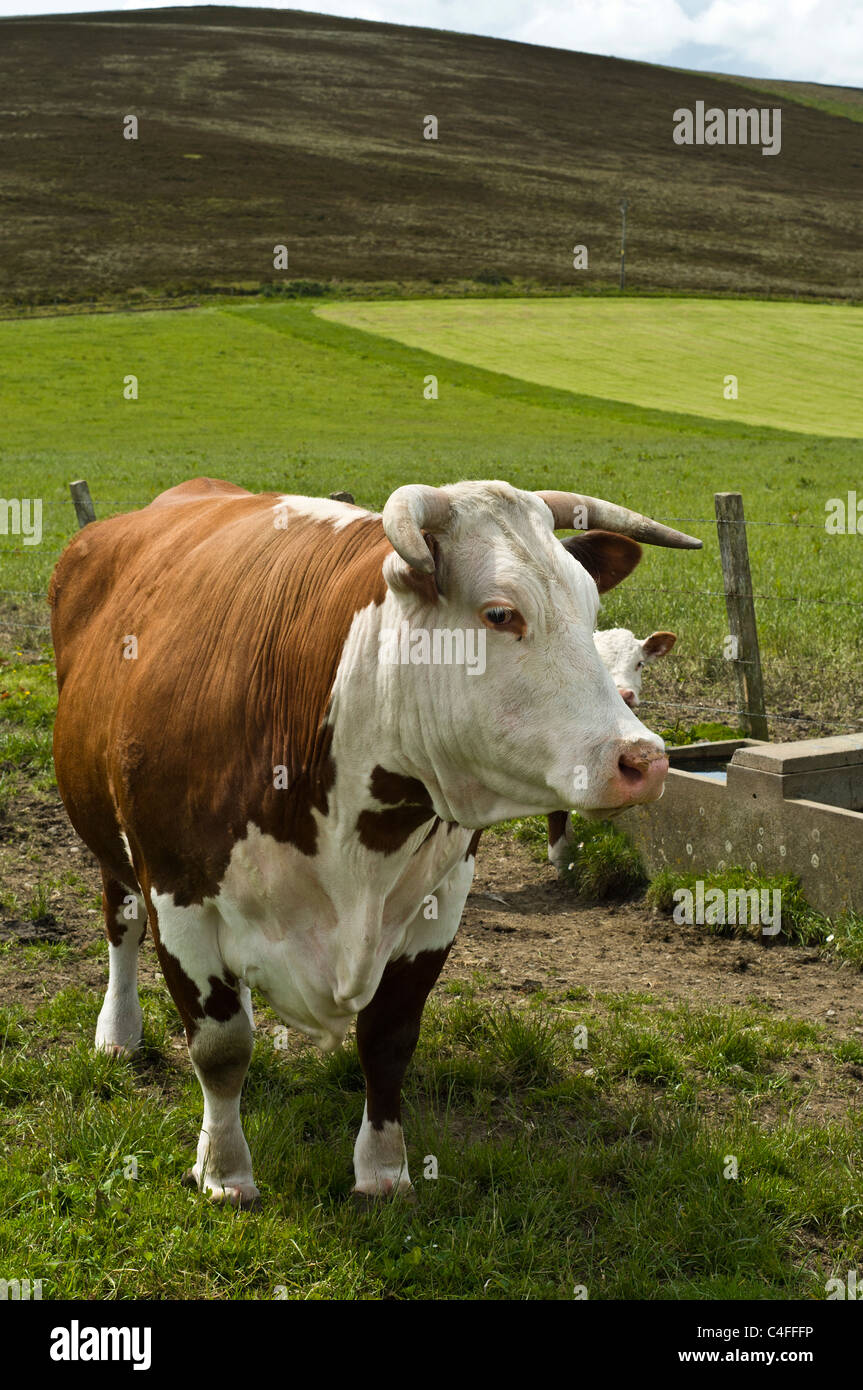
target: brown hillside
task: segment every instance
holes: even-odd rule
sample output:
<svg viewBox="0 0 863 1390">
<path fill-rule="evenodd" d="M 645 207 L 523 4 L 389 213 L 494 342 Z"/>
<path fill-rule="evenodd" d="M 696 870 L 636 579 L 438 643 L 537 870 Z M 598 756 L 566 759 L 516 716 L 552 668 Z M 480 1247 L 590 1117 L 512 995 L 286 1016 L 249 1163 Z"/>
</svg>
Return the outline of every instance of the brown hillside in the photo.
<svg viewBox="0 0 863 1390">
<path fill-rule="evenodd" d="M 281 11 L 213 7 L 0 21 L 0 296 L 33 299 L 113 293 L 141 285 L 154 288 L 292 279 L 469 279 L 489 272 L 579 288 L 617 281 L 621 195 L 629 197 L 628 284 L 634 287 L 861 296 L 859 211 L 863 181 L 863 126 L 840 116 L 786 102 L 778 158 L 751 147 L 677 147 L 672 140 L 672 112 L 700 100 L 725 108 L 778 102 L 729 80 L 607 58 L 440 32 Z M 423 116 L 437 115 L 441 134 L 436 144 L 422 139 Z M 588 245 L 589 271 L 572 270 L 573 244 Z M 273 246 L 289 247 L 289 272 L 273 271 Z M 127 113 L 141 121 L 137 143 L 122 138 Z"/>
</svg>

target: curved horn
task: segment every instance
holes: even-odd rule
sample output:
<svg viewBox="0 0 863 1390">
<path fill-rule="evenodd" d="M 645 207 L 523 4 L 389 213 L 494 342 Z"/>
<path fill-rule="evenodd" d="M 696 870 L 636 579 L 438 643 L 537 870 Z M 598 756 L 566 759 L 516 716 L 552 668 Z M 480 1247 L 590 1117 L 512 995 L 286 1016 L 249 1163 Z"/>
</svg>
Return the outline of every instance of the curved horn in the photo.
<svg viewBox="0 0 863 1390">
<path fill-rule="evenodd" d="M 426 485 L 412 484 L 399 487 L 390 496 L 384 508 L 382 517 L 385 534 L 396 552 L 415 572 L 434 573 L 434 561 L 422 533 L 423 529 L 434 532 L 444 528 L 450 516 L 450 499 L 442 490 Z"/>
<path fill-rule="evenodd" d="M 698 549 L 704 544 L 701 540 L 675 530 L 627 508 L 599 499 L 579 494 L 559 491 L 538 491 L 535 495 L 545 502 L 553 514 L 555 529 L 601 529 L 630 537 L 649 544 L 673 548 Z M 577 507 L 586 524 L 574 522 Z"/>
</svg>

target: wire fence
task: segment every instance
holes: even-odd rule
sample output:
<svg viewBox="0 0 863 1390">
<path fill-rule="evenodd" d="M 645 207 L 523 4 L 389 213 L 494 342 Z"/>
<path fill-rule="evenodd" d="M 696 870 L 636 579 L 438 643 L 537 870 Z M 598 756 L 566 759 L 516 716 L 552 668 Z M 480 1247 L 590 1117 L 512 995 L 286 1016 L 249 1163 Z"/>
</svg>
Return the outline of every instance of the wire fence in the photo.
<svg viewBox="0 0 863 1390">
<path fill-rule="evenodd" d="M 804 595 L 777 595 L 753 593 L 741 595 L 759 602 L 769 602 L 806 603 L 863 609 L 863 600 L 846 600 Z M 701 597 L 723 600 L 726 596 L 724 590 L 705 590 L 664 586 L 651 583 L 649 593 L 665 593 L 688 598 Z M 47 600 L 46 591 L 14 590 L 0 588 L 0 597 L 8 596 Z M 628 588 L 628 593 L 634 593 L 638 587 L 632 584 Z"/>
<path fill-rule="evenodd" d="M 785 520 L 764 520 L 747 518 L 740 521 L 733 518 L 721 520 L 718 524 L 728 526 L 741 526 L 747 529 L 754 526 L 777 527 L 791 527 L 795 529 L 807 529 L 824 530 L 824 523 L 802 522 L 793 519 Z M 104 508 L 125 507 L 136 509 L 145 507 L 153 501 L 153 495 L 143 498 L 133 498 L 109 499 L 93 494 L 93 503 Z M 679 516 L 657 516 L 652 519 L 668 524 L 697 524 L 708 525 L 714 529 L 717 525 L 717 517 Z M 39 498 L 44 506 L 57 506 L 68 510 L 70 503 L 69 498 Z"/>
<path fill-rule="evenodd" d="M 672 709 L 682 713 L 732 716 L 738 723 L 757 718 L 760 712 L 738 704 L 731 705 L 660 699 L 640 701 L 639 710 L 653 710 L 664 716 Z M 823 525 L 792 520 L 765 520 L 688 516 L 674 517 L 656 517 L 665 524 L 676 525 L 739 526 L 790 527 L 797 529 L 823 529 Z M 736 597 L 750 602 L 771 603 L 811 604 L 863 610 L 863 600 L 841 599 L 804 594 L 788 595 L 755 593 L 736 594 Z M 779 712 L 773 718 L 779 722 L 820 727 L 832 724 L 847 732 L 863 731 L 863 717 L 839 725 L 825 716 L 796 714 Z M 723 588 L 718 590 L 651 584 L 649 592 L 694 598 L 727 600 L 728 594 Z M 50 633 L 50 624 L 25 621 L 0 610 L 0 632 Z M 92 504 L 104 513 L 124 509 L 137 509 L 148 505 L 153 498 L 111 499 L 95 497 Z M 47 602 L 46 591 L 0 587 L 0 599 L 25 600 Z M 60 507 L 72 512 L 70 499 L 44 498 L 43 505 Z M 738 656 L 734 664 L 745 666 L 753 664 Z"/>
<path fill-rule="evenodd" d="M 794 595 L 794 596 L 750 593 L 744 596 L 760 602 L 776 602 L 809 603 L 863 608 L 863 600 L 855 600 L 835 599 L 818 596 Z M 649 591 L 694 597 L 726 598 L 725 591 L 696 590 L 689 588 L 680 588 L 651 584 Z"/>
</svg>

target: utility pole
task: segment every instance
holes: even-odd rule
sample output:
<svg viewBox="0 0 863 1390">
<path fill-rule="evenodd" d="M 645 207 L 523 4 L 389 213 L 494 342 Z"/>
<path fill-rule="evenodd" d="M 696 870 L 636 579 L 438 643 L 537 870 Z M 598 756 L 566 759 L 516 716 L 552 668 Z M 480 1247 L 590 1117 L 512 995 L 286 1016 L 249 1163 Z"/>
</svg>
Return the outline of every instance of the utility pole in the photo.
<svg viewBox="0 0 863 1390">
<path fill-rule="evenodd" d="M 620 289 L 622 292 L 625 288 L 625 260 L 626 238 L 626 216 L 628 205 L 628 199 L 623 198 L 620 205 L 622 217 L 622 231 L 620 269 Z"/>
</svg>

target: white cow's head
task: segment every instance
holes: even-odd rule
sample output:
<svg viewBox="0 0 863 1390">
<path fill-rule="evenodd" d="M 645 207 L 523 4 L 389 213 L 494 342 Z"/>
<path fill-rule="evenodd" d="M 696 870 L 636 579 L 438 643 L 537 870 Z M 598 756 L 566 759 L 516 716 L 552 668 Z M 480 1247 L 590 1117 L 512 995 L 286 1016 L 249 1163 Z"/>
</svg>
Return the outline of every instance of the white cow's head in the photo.
<svg viewBox="0 0 863 1390">
<path fill-rule="evenodd" d="M 383 511 L 384 530 L 394 550 L 383 566 L 389 593 L 382 622 L 416 631 L 458 630 L 485 647 L 482 673 L 478 665 L 421 664 L 389 668 L 385 699 L 397 723 L 406 766 L 424 779 L 439 815 L 465 825 L 484 826 L 504 818 L 574 807 L 592 814 L 659 798 L 668 766 L 662 740 L 644 727 L 620 696 L 593 643 L 600 594 L 627 576 L 640 559 L 638 540 L 681 548 L 697 548 L 701 543 L 618 506 L 573 494 L 524 492 L 502 482 L 475 482 L 436 488 L 414 485 L 397 489 Z M 559 542 L 553 531 L 574 526 L 607 528 Z"/>
<path fill-rule="evenodd" d="M 638 639 L 628 629 L 616 628 L 594 632 L 594 642 L 601 659 L 609 672 L 621 696 L 630 707 L 634 708 L 638 705 L 644 668 L 669 652 L 676 642 L 676 634 L 665 631 L 655 632 L 642 641 Z"/>
</svg>

